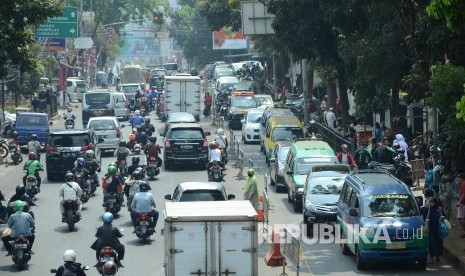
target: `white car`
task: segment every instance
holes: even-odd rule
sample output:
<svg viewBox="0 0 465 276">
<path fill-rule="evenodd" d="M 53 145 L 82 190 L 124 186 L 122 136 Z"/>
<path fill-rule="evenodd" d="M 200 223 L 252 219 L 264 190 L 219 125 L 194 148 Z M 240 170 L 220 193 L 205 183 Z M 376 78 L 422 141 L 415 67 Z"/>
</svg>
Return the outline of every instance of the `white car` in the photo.
<svg viewBox="0 0 465 276">
<path fill-rule="evenodd" d="M 241 121 L 242 125 L 242 138 L 244 142 L 244 143 L 255 142 L 259 142 L 260 140 L 260 133 L 259 133 L 261 118 L 264 111 L 264 109 L 262 108 L 252 108 L 247 110 L 247 112 L 245 116 Z"/>
<path fill-rule="evenodd" d="M 263 94 L 255 94 L 255 97 L 257 101 L 258 102 L 260 107 L 264 108 L 269 107 L 273 107 L 274 105 L 273 99 L 272 99 L 271 95 Z"/>
<path fill-rule="evenodd" d="M 68 78 L 67 81 L 67 94 L 68 98 L 71 102 L 76 100 L 81 102 L 83 97 L 83 94 L 87 92 L 87 85 L 85 81 L 83 80 L 78 79 L 74 78 Z"/>
</svg>

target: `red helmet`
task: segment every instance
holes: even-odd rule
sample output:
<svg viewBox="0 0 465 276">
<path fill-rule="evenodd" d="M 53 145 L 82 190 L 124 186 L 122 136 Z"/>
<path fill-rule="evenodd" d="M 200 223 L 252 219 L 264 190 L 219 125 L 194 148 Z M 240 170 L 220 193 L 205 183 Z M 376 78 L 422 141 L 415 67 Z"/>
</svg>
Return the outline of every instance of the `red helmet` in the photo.
<svg viewBox="0 0 465 276">
<path fill-rule="evenodd" d="M 31 160 L 36 160 L 37 158 L 37 154 L 35 152 L 31 152 L 28 154 L 28 158 Z"/>
</svg>

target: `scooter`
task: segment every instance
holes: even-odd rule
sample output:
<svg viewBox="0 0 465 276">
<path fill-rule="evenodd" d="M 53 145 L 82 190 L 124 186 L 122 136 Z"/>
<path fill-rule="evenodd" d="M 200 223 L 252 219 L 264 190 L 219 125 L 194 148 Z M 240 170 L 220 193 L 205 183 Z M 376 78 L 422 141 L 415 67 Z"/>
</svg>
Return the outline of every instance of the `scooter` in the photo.
<svg viewBox="0 0 465 276">
<path fill-rule="evenodd" d="M 89 200 L 90 194 L 90 186 L 88 182 L 86 181 L 85 176 L 86 176 L 83 169 L 79 169 L 75 171 L 75 179 L 76 183 L 78 183 L 81 188 L 83 192 L 81 199 L 82 202 L 85 203 Z"/>
<path fill-rule="evenodd" d="M 22 270 L 31 258 L 29 241 L 24 236 L 20 236 L 15 239 L 13 247 L 12 258 L 13 261 L 17 266 L 19 270 Z"/>
<path fill-rule="evenodd" d="M 212 181 L 216 182 L 220 182 L 224 181 L 224 171 L 222 167 L 216 162 L 213 162 L 212 166 L 209 169 L 209 179 Z"/>
<path fill-rule="evenodd" d="M 90 186 L 90 194 L 93 195 L 95 194 L 96 190 L 99 185 L 99 183 L 95 181 L 95 175 L 89 172 L 87 174 L 87 182 Z"/>
<path fill-rule="evenodd" d="M 223 164 L 227 164 L 228 160 L 228 158 L 227 149 L 225 148 L 220 148 L 221 154 L 221 159 L 223 162 Z"/>
<path fill-rule="evenodd" d="M 154 234 L 155 230 L 151 225 L 152 224 L 152 220 L 151 216 L 146 213 L 140 213 L 136 212 L 136 219 L 135 232 L 137 237 L 145 242 L 147 242 L 150 238 L 150 236 Z"/>
<path fill-rule="evenodd" d="M 103 266 L 106 262 L 111 261 L 118 265 L 119 262 L 118 255 L 117 251 L 110 247 L 105 247 L 100 250 L 99 259 L 98 263 L 96 264 L 97 272 L 98 270 L 99 274 L 104 275 Z"/>
<path fill-rule="evenodd" d="M 74 119 L 67 119 L 65 122 L 65 129 L 74 129 L 75 125 Z"/>
<path fill-rule="evenodd" d="M 158 166 L 158 162 L 157 157 L 153 156 L 150 156 L 146 167 L 146 173 L 150 180 L 154 180 L 156 175 L 157 176 L 160 172 L 160 168 Z"/>
<path fill-rule="evenodd" d="M 35 195 L 38 194 L 39 190 L 38 189 L 37 180 L 35 176 L 33 175 L 28 175 L 26 179 L 26 192 L 29 197 L 34 198 Z"/>
<path fill-rule="evenodd" d="M 23 161 L 22 155 L 21 154 L 20 149 L 14 142 L 10 142 L 8 147 L 12 161 L 14 165 L 17 165 Z"/>
<path fill-rule="evenodd" d="M 64 202 L 65 214 L 65 220 L 62 222 L 66 222 L 68 226 L 68 231 L 73 231 L 75 228 L 75 222 L 76 224 L 79 220 L 80 222 L 81 217 L 77 210 L 78 206 L 76 201 L 72 200 L 67 200 Z"/>
<path fill-rule="evenodd" d="M 107 197 L 104 204 L 105 210 L 105 212 L 109 212 L 113 214 L 115 216 L 121 209 L 121 205 L 119 195 L 116 193 L 108 193 Z"/>
</svg>

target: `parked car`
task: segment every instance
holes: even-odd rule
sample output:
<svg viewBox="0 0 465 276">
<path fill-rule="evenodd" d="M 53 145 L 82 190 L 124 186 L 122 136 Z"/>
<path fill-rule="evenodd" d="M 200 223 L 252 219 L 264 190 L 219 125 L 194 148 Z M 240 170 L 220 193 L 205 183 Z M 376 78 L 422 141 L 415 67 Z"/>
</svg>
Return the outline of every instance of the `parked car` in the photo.
<svg viewBox="0 0 465 276">
<path fill-rule="evenodd" d="M 184 123 L 195 123 L 198 121 L 197 120 L 193 114 L 186 112 L 173 112 L 169 114 L 160 134 L 161 136 L 165 136 L 170 127 L 175 124 Z"/>
<path fill-rule="evenodd" d="M 114 92 L 113 95 L 115 103 L 115 115 L 117 118 L 121 118 L 124 120 L 128 120 L 129 118 L 128 102 L 125 94 L 120 92 Z"/>
<path fill-rule="evenodd" d="M 16 114 L 10 113 L 8 111 L 4 111 L 5 120 L 4 123 L 3 135 L 10 136 L 15 129 L 16 119 Z"/>
<path fill-rule="evenodd" d="M 101 152 L 99 147 L 97 144 L 103 141 L 98 139 L 96 134 L 90 129 L 85 130 L 75 130 L 57 131 L 50 133 L 46 150 L 46 170 L 48 181 L 59 180 L 64 180 L 64 176 L 67 171 L 73 169 L 75 160 L 80 157 L 84 157 L 87 150 L 94 150 L 97 160 L 101 161 Z"/>
<path fill-rule="evenodd" d="M 269 161 L 270 165 L 270 179 L 271 185 L 275 185 L 276 192 L 286 191 L 286 186 L 284 180 L 284 167 L 286 158 L 289 150 L 293 142 L 294 141 L 282 141 L 278 142 L 274 149 Z"/>
<path fill-rule="evenodd" d="M 89 121 L 86 127 L 88 129 L 92 129 L 97 136 L 97 138 L 103 140 L 99 144 L 100 150 L 116 150 L 121 139 L 121 127 L 124 127 L 124 125 L 120 125 L 118 120 L 114 117 L 94 117 L 89 119 Z"/>
<path fill-rule="evenodd" d="M 205 132 L 199 123 L 179 123 L 171 126 L 167 133 L 165 138 L 164 161 L 165 169 L 171 169 L 174 164 L 183 164 L 188 163 L 195 164 L 204 169 L 208 161 L 208 142 L 206 136 L 210 136 L 210 132 Z"/>
<path fill-rule="evenodd" d="M 82 104 L 82 122 L 84 127 L 88 122 L 91 117 L 108 116 L 115 116 L 115 100 L 111 92 L 107 90 L 103 91 L 95 90 L 97 91 L 90 91 L 84 94 Z"/>
<path fill-rule="evenodd" d="M 70 101 L 75 100 L 81 102 L 83 97 L 83 94 L 87 92 L 87 87 L 88 89 L 86 82 L 83 80 L 72 78 L 68 78 L 67 81 L 67 96 Z"/>
<path fill-rule="evenodd" d="M 177 185 L 172 195 L 165 195 L 165 199 L 177 202 L 196 201 L 223 201 L 235 199 L 235 195 L 231 194 L 227 194 L 223 183 L 215 182 L 185 182 Z"/>
<path fill-rule="evenodd" d="M 244 119 L 241 120 L 242 126 L 242 139 L 244 143 L 255 142 L 259 142 L 260 140 L 259 132 L 260 126 L 261 117 L 263 113 L 264 109 L 260 108 L 250 108 L 252 109 L 248 109 Z"/>
</svg>

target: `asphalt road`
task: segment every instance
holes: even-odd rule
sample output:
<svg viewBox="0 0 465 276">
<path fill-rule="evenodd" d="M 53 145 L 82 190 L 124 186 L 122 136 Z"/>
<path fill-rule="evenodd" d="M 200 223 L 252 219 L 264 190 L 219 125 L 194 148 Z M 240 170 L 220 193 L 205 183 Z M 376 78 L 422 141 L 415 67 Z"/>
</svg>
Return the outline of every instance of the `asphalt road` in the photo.
<svg viewBox="0 0 465 276">
<path fill-rule="evenodd" d="M 25 271 L 17 271 L 10 257 L 3 257 L 6 253 L 3 248 L 0 252 L 0 275 L 48 275 L 51 268 L 56 268 L 62 264 L 62 253 L 67 249 L 76 249 L 78 262 L 91 267 L 86 275 L 98 275 L 97 271 L 91 266 L 95 265 L 95 255 L 90 246 L 94 240 L 95 229 L 101 225 L 100 217 L 103 213 L 101 191 L 99 187 L 96 197 L 91 198 L 82 214 L 83 219 L 77 224 L 75 232 L 68 232 L 66 223 L 61 223 L 58 192 L 62 183 L 47 181 L 45 174 L 41 173 L 43 179 L 42 192 L 37 195 L 37 202 L 39 206 L 33 209 L 36 216 L 36 241 L 33 249 L 34 253 Z M 365 272 L 356 271 L 354 256 L 342 256 L 339 246 L 331 243 L 325 244 L 320 241 L 314 244 L 308 244 L 304 246 L 304 252 L 311 271 L 304 262 L 301 262 L 300 275 L 307 275 L 423 275 L 427 274 L 456 275 L 462 275 L 445 262 L 430 267 L 425 271 L 419 271 L 401 266 L 377 266 Z M 129 213 L 123 209 L 119 218 L 115 219 L 114 224 L 122 229 L 124 234 L 122 241 L 126 247 L 125 267 L 116 274 L 129 276 L 142 275 L 164 275 L 163 265 L 164 245 L 162 233 L 163 219 L 161 215 L 154 235 L 150 244 L 143 244 L 132 232 Z M 170 171 L 163 170 L 156 180 L 150 182 L 154 196 L 161 214 L 164 207 L 164 195 L 172 192 L 178 183 L 186 181 L 206 181 L 206 171 L 184 166 Z M 285 194 L 278 194 L 270 187 L 269 192 L 270 200 L 273 209 L 270 214 L 270 223 L 274 225 L 279 224 L 300 225 L 303 216 L 293 212 Z M 2 167 L 0 169 L 0 188 L 9 198 L 14 192 L 14 188 L 20 183 L 23 175 L 22 167 L 16 166 Z M 257 168 L 257 172 L 261 190 L 263 189 L 264 179 L 263 175 L 267 170 L 263 155 L 259 151 L 259 145 L 241 145 L 246 158 L 250 158 Z M 232 167 L 234 160 L 227 165 L 227 172 L 225 184 L 227 193 L 235 194 L 237 198 L 242 198 L 242 189 L 246 180 L 239 180 L 235 177 L 239 170 Z M 258 261 L 260 275 L 280 275 L 283 270 L 279 267 L 269 267 L 265 265 L 263 259 L 270 245 L 266 243 L 260 245 Z M 115 160 L 108 152 L 102 159 L 102 175 L 109 163 Z M 287 275 L 296 275 L 296 268 L 288 261 L 289 265 L 286 270 Z M 202 123 L 207 129 L 214 130 L 209 119 L 202 119 Z M 152 114 L 152 121 L 158 129 L 161 125 L 161 122 Z M 57 120 L 53 127 L 62 128 L 64 120 Z M 131 127 L 123 127 L 124 138 L 128 136 Z M 82 127 L 79 119 L 76 127 Z M 6 225 L 0 225 L 2 232 Z M 213 134 L 209 139 L 214 139 Z"/>
</svg>

